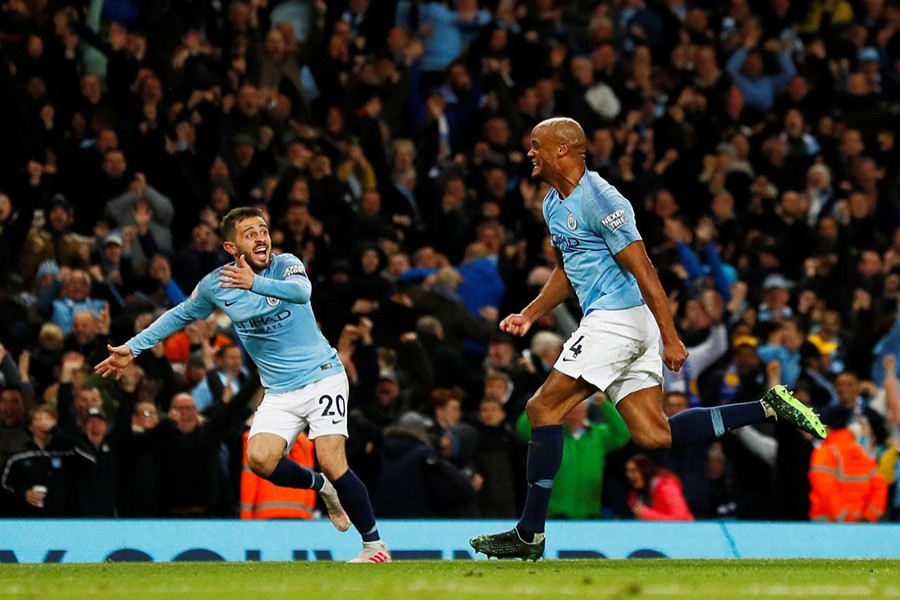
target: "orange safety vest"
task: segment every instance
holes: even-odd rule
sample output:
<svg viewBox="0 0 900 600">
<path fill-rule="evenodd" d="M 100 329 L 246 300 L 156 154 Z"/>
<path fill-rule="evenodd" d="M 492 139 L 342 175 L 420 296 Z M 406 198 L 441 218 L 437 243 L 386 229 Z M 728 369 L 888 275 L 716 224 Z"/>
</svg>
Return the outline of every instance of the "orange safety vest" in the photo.
<svg viewBox="0 0 900 600">
<path fill-rule="evenodd" d="M 876 463 L 855 439 L 852 432 L 847 429 L 838 429 L 829 432 L 824 442 L 812 452 L 809 476 L 811 486 L 810 497 L 810 519 L 819 521 L 840 522 L 877 522 L 886 511 L 887 485 Z"/>
<path fill-rule="evenodd" d="M 316 492 L 312 490 L 280 487 L 254 474 L 248 467 L 246 453 L 249 431 L 243 433 L 243 465 L 240 490 L 240 518 L 248 520 L 253 519 L 311 519 L 316 502 Z M 304 433 L 298 436 L 288 455 L 290 459 L 305 467 L 310 468 L 314 467 L 314 445 Z"/>
</svg>

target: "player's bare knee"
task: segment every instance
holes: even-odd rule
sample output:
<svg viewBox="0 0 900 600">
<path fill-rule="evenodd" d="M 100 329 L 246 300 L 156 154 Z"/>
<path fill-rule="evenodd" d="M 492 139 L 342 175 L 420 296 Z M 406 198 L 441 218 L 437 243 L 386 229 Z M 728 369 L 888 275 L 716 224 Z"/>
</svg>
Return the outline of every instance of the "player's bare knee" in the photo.
<svg viewBox="0 0 900 600">
<path fill-rule="evenodd" d="M 536 395 L 527 402 L 525 409 L 527 416 L 532 427 L 554 424 L 559 421 L 553 421 L 551 411 L 547 405 L 539 395 Z"/>
<path fill-rule="evenodd" d="M 250 444 L 247 450 L 247 460 L 248 466 L 253 473 L 264 478 L 268 478 L 275 469 L 281 457 L 280 453 L 273 453 L 267 448 Z"/>
</svg>

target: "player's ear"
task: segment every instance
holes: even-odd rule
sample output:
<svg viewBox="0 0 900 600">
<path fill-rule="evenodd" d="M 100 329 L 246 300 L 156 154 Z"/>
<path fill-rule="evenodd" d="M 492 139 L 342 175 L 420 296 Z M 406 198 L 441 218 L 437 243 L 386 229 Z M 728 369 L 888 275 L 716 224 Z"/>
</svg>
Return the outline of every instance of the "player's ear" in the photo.
<svg viewBox="0 0 900 600">
<path fill-rule="evenodd" d="M 567 143 L 561 143 L 558 147 L 558 157 L 560 157 L 565 156 L 568 152 L 568 147 Z"/>
<path fill-rule="evenodd" d="M 226 241 L 222 244 L 226 252 L 231 255 L 234 255 L 236 249 L 234 245 L 231 241 Z"/>
</svg>

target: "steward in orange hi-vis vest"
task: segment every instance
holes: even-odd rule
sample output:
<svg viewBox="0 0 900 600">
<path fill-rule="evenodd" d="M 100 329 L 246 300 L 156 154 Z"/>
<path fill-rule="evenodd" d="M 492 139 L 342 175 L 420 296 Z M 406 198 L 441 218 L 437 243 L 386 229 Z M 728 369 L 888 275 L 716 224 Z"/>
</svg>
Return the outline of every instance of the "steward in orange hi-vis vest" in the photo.
<svg viewBox="0 0 900 600">
<path fill-rule="evenodd" d="M 847 429 L 830 429 L 826 440 L 812 452 L 809 476 L 811 486 L 810 497 L 810 519 L 819 521 L 840 522 L 878 522 L 886 509 L 887 485 L 875 462 L 855 439 L 853 433 Z"/>
<path fill-rule="evenodd" d="M 316 492 L 309 489 L 297 489 L 277 486 L 251 472 L 248 466 L 246 453 L 249 430 L 243 434 L 243 464 L 240 491 L 240 519 L 312 519 L 316 501 Z M 288 458 L 305 467 L 312 469 L 314 465 L 314 444 L 302 432 L 289 451 Z"/>
</svg>

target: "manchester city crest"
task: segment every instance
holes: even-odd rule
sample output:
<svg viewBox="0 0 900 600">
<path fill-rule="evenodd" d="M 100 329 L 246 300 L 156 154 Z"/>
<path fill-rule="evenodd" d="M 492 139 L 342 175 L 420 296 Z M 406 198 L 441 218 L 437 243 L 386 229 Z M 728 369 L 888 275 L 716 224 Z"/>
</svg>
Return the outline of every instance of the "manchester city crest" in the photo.
<svg viewBox="0 0 900 600">
<path fill-rule="evenodd" d="M 274 307 L 278 306 L 281 302 L 281 300 L 276 298 L 268 297 L 267 296 L 266 300 L 269 306 Z"/>
<path fill-rule="evenodd" d="M 577 226 L 577 222 L 575 218 L 572 214 L 569 214 L 567 220 L 567 226 L 570 231 L 572 231 L 576 230 Z"/>
</svg>

